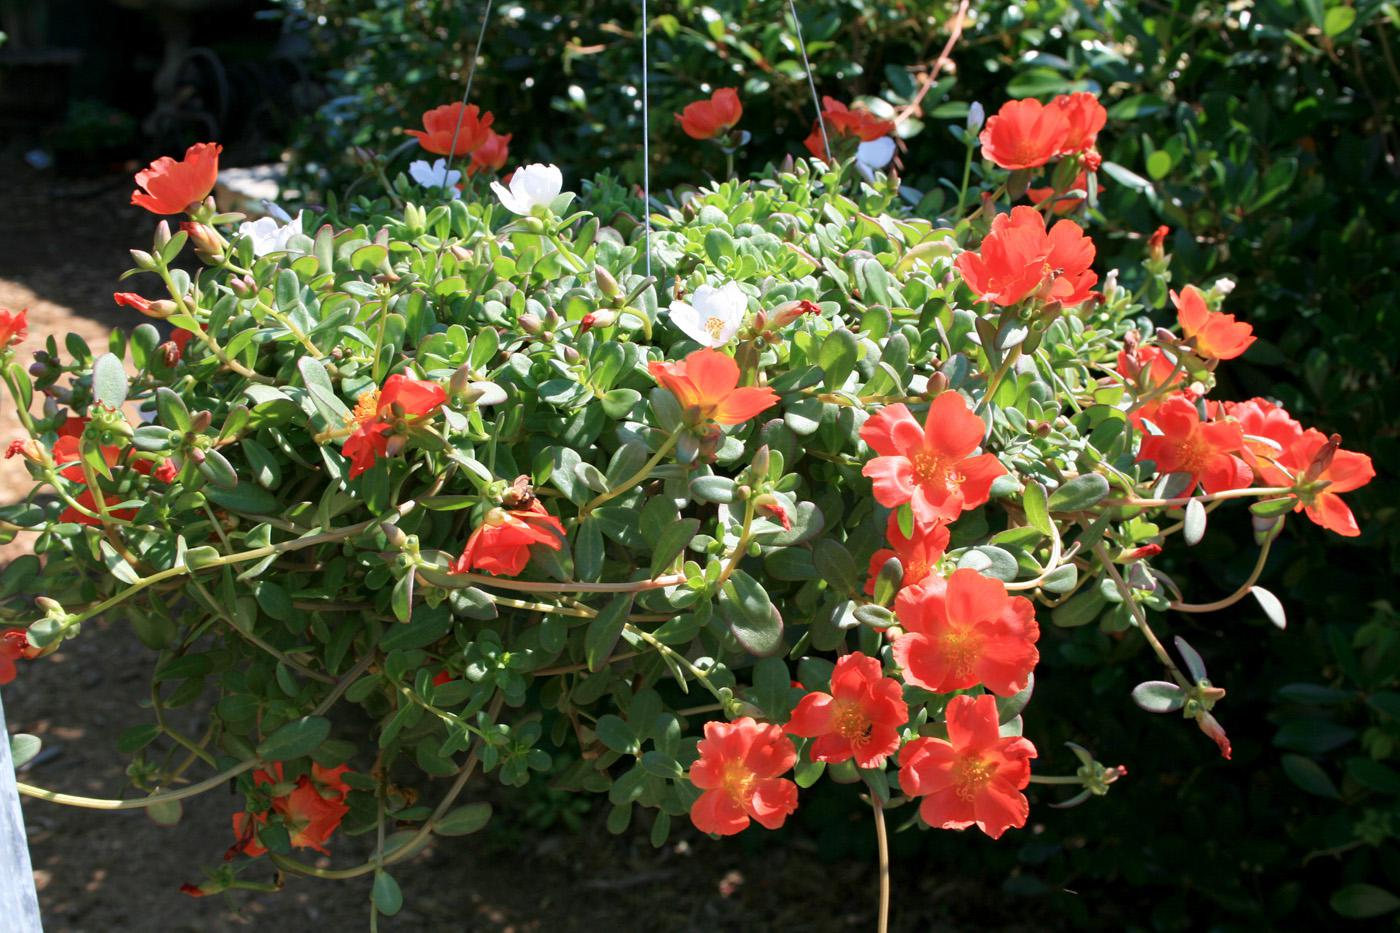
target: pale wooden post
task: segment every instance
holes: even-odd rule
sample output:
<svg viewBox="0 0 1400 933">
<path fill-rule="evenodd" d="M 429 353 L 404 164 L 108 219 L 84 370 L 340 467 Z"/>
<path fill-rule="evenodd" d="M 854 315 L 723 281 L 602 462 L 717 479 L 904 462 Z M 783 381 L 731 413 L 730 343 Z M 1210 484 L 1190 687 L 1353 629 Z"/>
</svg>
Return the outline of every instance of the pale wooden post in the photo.
<svg viewBox="0 0 1400 933">
<path fill-rule="evenodd" d="M 8 933 L 41 933 L 42 927 L 11 753 L 9 735 L 4 726 L 3 703 L 0 703 L 0 926 Z"/>
</svg>

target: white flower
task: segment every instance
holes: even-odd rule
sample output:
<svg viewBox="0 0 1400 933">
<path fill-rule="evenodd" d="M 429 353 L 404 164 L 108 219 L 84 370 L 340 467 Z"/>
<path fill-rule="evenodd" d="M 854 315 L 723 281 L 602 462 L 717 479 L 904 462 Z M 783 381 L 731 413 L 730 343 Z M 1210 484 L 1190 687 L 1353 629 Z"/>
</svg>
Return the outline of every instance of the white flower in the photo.
<svg viewBox="0 0 1400 933">
<path fill-rule="evenodd" d="M 290 218 L 286 223 L 280 224 L 275 216 L 264 217 L 252 222 L 243 222 L 238 229 L 238 234 L 251 240 L 253 252 L 257 258 L 273 252 L 288 251 L 291 237 L 303 235 L 302 220 L 303 215 L 299 212 L 295 218 Z M 286 217 L 285 212 L 278 208 L 277 212 Z"/>
<path fill-rule="evenodd" d="M 861 143 L 857 149 L 856 158 L 857 169 L 869 180 L 873 180 L 873 172 L 887 166 L 893 159 L 896 147 L 894 140 L 888 136 L 884 136 L 871 141 Z"/>
<path fill-rule="evenodd" d="M 511 175 L 509 190 L 499 182 L 492 182 L 492 189 L 505 207 L 512 212 L 524 216 L 531 216 L 540 208 L 548 209 L 553 200 L 561 193 L 563 182 L 561 169 L 552 164 L 545 165 L 536 163 L 520 167 Z"/>
<path fill-rule="evenodd" d="M 747 299 L 737 283 L 732 282 L 718 288 L 703 284 L 694 293 L 693 304 L 678 301 L 671 303 L 669 311 L 672 322 L 688 336 L 702 345 L 714 348 L 727 344 L 740 329 L 747 306 Z"/>
<path fill-rule="evenodd" d="M 1228 278 L 1221 278 L 1212 285 L 1211 290 L 1223 297 L 1228 295 L 1236 288 L 1236 283 L 1232 280 Z"/>
<path fill-rule="evenodd" d="M 438 159 L 430 165 L 426 160 L 413 161 L 409 166 L 408 171 L 411 178 L 425 188 L 448 194 L 453 199 L 460 198 L 461 194 L 456 186 L 463 176 L 459 170 L 447 170 L 446 159 Z"/>
</svg>

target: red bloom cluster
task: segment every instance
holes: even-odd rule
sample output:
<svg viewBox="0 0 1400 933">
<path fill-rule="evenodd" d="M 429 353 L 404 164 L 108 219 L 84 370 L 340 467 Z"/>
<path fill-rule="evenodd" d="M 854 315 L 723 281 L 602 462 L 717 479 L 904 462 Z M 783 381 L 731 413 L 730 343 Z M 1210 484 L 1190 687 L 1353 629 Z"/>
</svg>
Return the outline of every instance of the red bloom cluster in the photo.
<svg viewBox="0 0 1400 933">
<path fill-rule="evenodd" d="M 1090 297 L 1098 276 L 1091 268 L 1096 252 L 1095 245 L 1079 225 L 1070 220 L 1061 220 L 1047 231 L 1045 217 L 1036 208 L 1019 206 L 996 217 L 978 252 L 965 251 L 956 258 L 955 265 L 964 280 L 980 299 L 1004 306 L 1013 305 L 1030 296 L 1046 302 L 1054 301 L 1066 306 L 1077 305 Z"/>
<path fill-rule="evenodd" d="M 299 777 L 291 789 L 272 800 L 271 811 L 236 813 L 232 819 L 236 842 L 226 855 L 228 859 L 240 852 L 251 857 L 263 855 L 267 850 L 257 839 L 257 830 L 266 824 L 271 813 L 280 817 L 289 835 L 292 847 L 312 849 L 328 855 L 325 844 L 341 823 L 349 808 L 345 801 L 350 789 L 342 779 L 349 767 L 326 768 L 313 764 L 311 774 Z M 285 785 L 282 763 L 278 762 L 272 765 L 271 771 L 260 769 L 254 772 L 254 785 Z"/>
<path fill-rule="evenodd" d="M 743 111 L 736 88 L 720 88 L 714 92 L 709 100 L 696 101 L 686 106 L 675 118 L 685 133 L 693 139 L 702 140 L 712 139 L 727 134 L 741 119 Z"/>
<path fill-rule="evenodd" d="M 467 573 L 475 569 L 507 576 L 516 576 L 524 569 L 530 559 L 530 546 L 540 545 L 559 551 L 567 533 L 559 519 L 549 514 L 539 499 L 532 499 L 527 507 L 513 509 L 493 508 L 469 538 L 462 553 L 452 566 L 453 573 Z"/>
<path fill-rule="evenodd" d="M 1008 828 L 1022 828 L 1029 814 L 1029 803 L 1021 792 L 1030 782 L 1030 760 L 1037 754 L 1033 745 L 1022 737 L 1001 737 L 995 699 L 988 695 L 973 696 L 959 695 L 951 699 L 946 708 L 948 740 L 917 736 L 899 752 L 899 786 L 911 796 L 922 797 L 920 816 L 930 826 L 949 829 L 963 829 L 975 825 L 995 840 Z"/>
<path fill-rule="evenodd" d="M 181 162 L 167 156 L 156 160 L 134 177 L 138 188 L 131 196 L 131 203 L 159 215 L 179 214 L 198 207 L 213 190 L 218 175 L 218 161 L 222 146 L 217 143 L 200 143 L 190 146 Z"/>
<path fill-rule="evenodd" d="M 100 512 L 93 491 L 87 484 L 87 475 L 82 466 L 81 438 L 89 419 L 85 417 L 69 417 L 58 431 L 58 437 L 51 450 L 53 461 L 60 467 L 58 475 L 83 486 L 73 498 L 76 503 L 94 513 Z M 168 458 L 157 464 L 150 460 L 131 457 L 125 465 L 142 475 L 149 475 L 162 482 L 171 483 L 178 471 Z M 60 521 L 100 527 L 101 521 L 98 517 L 88 515 L 69 505 L 60 516 Z M 116 446 L 104 445 L 99 448 L 103 460 L 109 469 L 122 465 L 122 451 Z M 135 509 L 109 510 L 109 515 L 122 520 L 130 520 L 137 514 Z M 122 501 L 119 497 L 104 495 L 104 504 L 110 506 Z"/>
<path fill-rule="evenodd" d="M 359 396 L 350 422 L 355 428 L 343 445 L 342 452 L 351 462 L 350 478 L 354 479 L 387 455 L 391 436 L 401 436 L 418 422 L 433 415 L 446 400 L 446 391 L 435 383 L 395 374 L 388 377 L 382 389 L 373 389 Z"/>
<path fill-rule="evenodd" d="M 834 152 L 840 144 L 869 142 L 891 134 L 895 129 L 895 122 L 880 118 L 864 108 L 849 108 L 843 103 L 831 97 L 823 97 L 823 109 L 820 121 L 814 121 L 811 133 L 804 141 L 804 145 L 815 158 L 826 159 L 827 153 L 822 134 L 823 124 Z"/>
<path fill-rule="evenodd" d="M 506 162 L 511 134 L 497 134 L 493 128 L 494 114 L 483 112 L 475 105 L 464 105 L 461 101 L 432 108 L 422 114 L 423 130 L 404 128 L 404 132 L 415 137 L 425 151 L 442 156 L 460 156 L 470 154 L 472 158 L 467 170 L 469 175 L 485 170 L 499 171 Z"/>
<path fill-rule="evenodd" d="M 869 565 L 866 595 L 874 595 L 875 580 L 885 563 L 892 557 L 898 557 L 903 573 L 901 587 L 916 586 L 935 573 L 949 543 L 950 533 L 945 522 L 925 523 L 915 521 L 911 535 L 905 536 L 899 526 L 898 515 L 892 512 L 887 522 L 886 537 L 890 547 L 877 550 L 872 556 Z"/>
<path fill-rule="evenodd" d="M 29 644 L 26 629 L 16 627 L 0 631 L 0 685 L 5 685 L 13 681 L 17 675 L 16 660 L 36 658 L 40 650 Z"/>
<path fill-rule="evenodd" d="M 1047 105 L 1033 99 L 1007 101 L 996 114 L 989 118 L 979 137 L 984 156 L 1002 168 L 1013 170 L 1037 168 L 1060 156 L 1084 153 L 1086 161 L 1096 168 L 1097 157 L 1093 150 L 1098 133 L 1106 123 L 1107 112 L 1092 94 L 1081 92 L 1069 95 L 1059 95 Z"/>
<path fill-rule="evenodd" d="M 1144 434 L 1137 459 L 1153 461 L 1159 473 L 1182 473 L 1190 476 L 1190 485 L 1181 493 L 1186 496 L 1199 485 L 1208 493 L 1247 487 L 1251 483 L 1252 473 L 1242 457 L 1244 445 L 1243 431 L 1237 423 L 1217 421 L 1202 421 L 1196 403 L 1180 395 L 1167 398 L 1152 414 L 1151 423 L 1161 432 Z"/>
<path fill-rule="evenodd" d="M 690 353 L 681 363 L 654 361 L 649 364 L 649 372 L 660 385 L 675 395 L 684 410 L 689 423 L 695 427 L 711 421 L 722 425 L 736 425 L 746 422 L 778 402 L 778 395 L 768 386 L 739 387 L 740 370 L 733 358 L 716 350 L 705 348 Z"/>
</svg>

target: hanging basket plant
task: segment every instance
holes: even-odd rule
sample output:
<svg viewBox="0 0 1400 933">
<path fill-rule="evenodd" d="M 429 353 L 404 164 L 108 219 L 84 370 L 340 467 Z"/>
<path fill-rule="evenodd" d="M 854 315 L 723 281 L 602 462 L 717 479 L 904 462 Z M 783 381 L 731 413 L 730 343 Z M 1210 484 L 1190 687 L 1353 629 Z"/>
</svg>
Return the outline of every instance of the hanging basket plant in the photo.
<svg viewBox="0 0 1400 933">
<path fill-rule="evenodd" d="M 396 877 L 434 837 L 475 832 L 492 816 L 477 788 L 487 781 L 604 796 L 615 832 L 643 819 L 659 847 L 683 821 L 716 836 L 775 829 L 801 807 L 804 789 L 829 778 L 867 796 L 884 855 L 886 815 L 932 830 L 973 828 L 995 838 L 1024 827 L 1031 806 L 1103 795 L 1124 773 L 1077 746 L 1065 754 L 1021 733 L 1040 653 L 1061 628 L 1091 625 L 1148 644 L 1156 659 L 1132 658 L 1139 707 L 1190 719 L 1230 757 L 1217 709 L 1226 695 L 1189 644 L 1166 638 L 1170 612 L 1221 611 L 1250 596 L 1282 627 L 1283 609 L 1257 582 L 1271 544 L 1295 511 L 1341 535 L 1358 531 L 1340 495 L 1370 480 L 1371 464 L 1267 401 L 1215 399 L 1215 368 L 1248 348 L 1252 330 L 1223 311 L 1229 283 L 1174 291 L 1176 328 L 1152 320 L 1172 284 L 1163 231 L 1142 237 L 1143 286 L 1134 293 L 1098 273 L 1087 221 L 1095 209 L 1103 108 L 1089 95 L 1021 101 L 955 129 L 971 161 L 981 140 L 981 184 L 951 183 L 957 208 L 941 221 L 915 216 L 893 170 L 892 124 L 829 99 L 806 158 L 647 205 L 606 176 L 569 185 L 557 166 L 522 165 L 502 181 L 509 141 L 476 106 L 432 110 L 417 135 L 430 156 L 370 196 L 255 224 L 212 205 L 219 147 L 206 143 L 140 172 L 134 202 L 157 214 L 188 214 L 177 231 L 161 220 L 116 300 L 155 320 L 115 333 L 101 356 L 53 339 L 31 368 L 9 359 L 3 374 L 29 435 L 10 445 L 35 477 L 32 495 L 0 516 L 35 545 L 5 576 L 0 684 L 101 616 L 150 648 L 153 704 L 120 739 L 133 785 L 116 801 L 23 786 L 28 795 L 99 809 L 140 808 L 173 822 L 183 799 L 235 782 L 241 796 L 193 894 L 269 886 L 269 873 L 368 879 L 382 914 L 402 906 Z M 1153 565 L 1162 548 L 1195 545 L 1218 506 L 1252 509 L 1259 566 L 1231 597 L 1206 602 Z M 743 143 L 738 96 L 722 92 L 679 115 L 682 130 L 728 149 Z M 368 861 L 341 865 L 336 842 L 355 833 L 376 839 Z M 185 732 L 171 721 L 173 708 L 199 710 L 200 728 Z M 0 317 L 3 342 L 24 329 L 23 314 Z"/>
</svg>

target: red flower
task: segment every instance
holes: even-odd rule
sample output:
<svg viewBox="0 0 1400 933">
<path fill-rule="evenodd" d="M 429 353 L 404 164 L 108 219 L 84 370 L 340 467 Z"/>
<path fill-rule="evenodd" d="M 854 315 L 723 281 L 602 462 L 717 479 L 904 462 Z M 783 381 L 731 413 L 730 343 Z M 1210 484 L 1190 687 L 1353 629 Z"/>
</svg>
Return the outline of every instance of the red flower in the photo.
<svg viewBox="0 0 1400 933">
<path fill-rule="evenodd" d="M 442 686 L 450 682 L 455 679 L 453 674 L 448 670 L 444 668 L 434 676 L 432 682 L 433 686 Z"/>
<path fill-rule="evenodd" d="M 1064 117 L 1067 125 L 1067 134 L 1060 148 L 1060 154 L 1086 152 L 1094 147 L 1098 133 L 1106 124 L 1107 112 L 1094 95 L 1086 92 L 1077 92 L 1072 94 L 1059 96 L 1052 101 L 1051 106 L 1057 108 Z"/>
<path fill-rule="evenodd" d="M 709 100 L 696 101 L 687 105 L 675 118 L 685 133 L 692 138 L 699 140 L 711 139 L 725 134 L 737 124 L 744 112 L 735 88 L 720 88 L 714 92 Z"/>
<path fill-rule="evenodd" d="M 827 155 L 822 135 L 823 123 L 834 149 L 841 141 L 869 142 L 891 134 L 895 129 L 894 122 L 880 118 L 864 108 L 849 108 L 843 103 L 830 97 L 823 97 L 822 120 L 814 122 L 812 131 L 803 143 L 814 157 L 825 159 Z"/>
<path fill-rule="evenodd" d="M 163 460 L 151 473 L 153 478 L 163 483 L 168 484 L 173 482 L 177 476 L 179 471 L 175 464 L 172 460 L 167 458 Z"/>
<path fill-rule="evenodd" d="M 22 628 L 9 628 L 0 633 L 0 685 L 5 685 L 13 681 L 17 675 L 16 660 L 36 658 L 40 650 L 30 645 L 26 630 Z"/>
<path fill-rule="evenodd" d="M 469 538 L 462 553 L 452 566 L 453 573 L 468 573 L 475 569 L 506 576 L 516 576 L 524 569 L 530 558 L 530 546 L 541 545 L 557 551 L 561 549 L 566 532 L 559 520 L 547 512 L 540 500 L 534 498 L 526 508 L 508 510 L 501 508 L 493 508 Z"/>
<path fill-rule="evenodd" d="M 878 550 L 871 557 L 865 591 L 867 595 L 874 595 L 875 581 L 883 565 L 892 557 L 898 557 L 903 571 L 901 588 L 919 584 L 936 571 L 939 563 L 946 551 L 951 535 L 945 522 L 926 523 L 915 520 L 911 537 L 905 537 L 900 529 L 897 515 L 892 512 L 887 522 L 887 539 L 892 547 Z"/>
<path fill-rule="evenodd" d="M 59 515 L 59 521 L 99 527 L 103 524 L 98 517 L 85 515 L 70 505 Z M 92 490 L 86 486 L 73 498 L 76 503 L 94 513 L 99 512 Z M 105 504 L 109 507 L 109 513 L 112 517 L 123 520 L 131 520 L 138 510 L 132 509 L 111 510 L 111 506 L 123 500 L 117 497 L 104 495 Z"/>
<path fill-rule="evenodd" d="M 472 152 L 472 158 L 466 172 L 469 176 L 484 171 L 499 172 L 505 165 L 509 156 L 509 143 L 513 134 L 498 134 L 493 130 L 489 130 L 486 140 Z"/>
<path fill-rule="evenodd" d="M 802 697 L 785 728 L 788 734 L 815 739 L 810 749 L 810 759 L 815 762 L 841 763 L 854 757 L 858 766 L 864 768 L 884 768 L 886 758 L 897 750 L 899 743 L 898 727 L 908 721 L 908 712 L 899 682 L 883 675 L 880 661 L 855 651 L 838 659 L 831 680 L 831 693 L 813 692 Z"/>
<path fill-rule="evenodd" d="M 1161 403 L 1150 420 L 1162 434 L 1145 433 L 1138 454 L 1138 461 L 1153 460 L 1159 474 L 1182 473 L 1191 475 L 1191 484 L 1179 494 L 1188 495 L 1199 484 L 1208 494 L 1250 485 L 1253 473 L 1240 455 L 1244 449 L 1244 435 L 1239 424 L 1231 422 L 1202 422 L 1195 404 L 1183 396 L 1174 396 Z"/>
<path fill-rule="evenodd" d="M 137 293 L 127 292 L 113 293 L 114 302 L 119 305 L 133 308 L 145 315 L 158 318 L 164 316 L 152 313 L 152 302 Z"/>
<path fill-rule="evenodd" d="M 349 768 L 344 766 L 329 770 L 314 764 L 312 774 L 299 777 L 293 789 L 272 801 L 272 811 L 281 817 L 289 835 L 292 847 L 307 848 L 326 854 L 325 844 L 350 810 L 344 801 L 349 789 L 341 777 Z M 251 813 L 242 812 L 233 815 L 233 826 L 237 841 L 229 853 L 242 852 L 251 857 L 260 856 L 268 851 L 257 841 L 256 830 L 267 823 L 268 812 Z M 279 761 L 273 765 L 271 771 L 260 769 L 254 772 L 254 785 L 276 785 L 285 783 L 282 765 Z"/>
<path fill-rule="evenodd" d="M 141 190 L 134 191 L 130 202 L 159 215 L 179 214 L 203 202 L 214 188 L 218 172 L 218 160 L 222 147 L 217 143 L 198 143 L 188 148 L 183 160 L 178 162 L 168 156 L 158 159 L 136 174 L 135 181 Z"/>
<path fill-rule="evenodd" d="M 390 435 L 396 427 L 411 427 L 411 421 L 431 417 L 446 400 L 445 390 L 435 383 L 395 374 L 388 377 L 382 389 L 371 390 L 358 397 L 352 418 L 357 427 L 344 443 L 342 453 L 351 461 L 350 478 L 354 479 L 386 455 Z"/>
<path fill-rule="evenodd" d="M 694 425 L 712 421 L 726 426 L 744 423 L 778 402 L 778 395 L 768 386 L 738 387 L 740 372 L 737 363 L 726 354 L 705 347 L 689 354 L 684 361 L 677 363 L 652 361 L 649 365 L 649 372 L 658 383 L 676 396 L 686 414 L 687 420 Z"/>
<path fill-rule="evenodd" d="M 1076 210 L 1083 204 L 1085 199 L 1081 197 L 1065 197 L 1062 192 L 1056 199 L 1050 210 L 1056 214 L 1069 214 Z M 1055 188 L 1050 186 L 1027 189 L 1027 195 L 1033 204 L 1039 206 L 1047 199 L 1056 196 Z M 1081 170 L 1074 180 L 1066 190 L 1088 191 L 1088 179 L 1087 172 Z M 1098 179 L 1098 187 L 1102 188 L 1102 179 Z"/>
<path fill-rule="evenodd" d="M 916 521 L 926 524 L 955 520 L 963 511 L 977 508 L 988 501 L 992 482 L 1007 471 L 993 454 L 972 455 L 981 443 L 986 427 L 957 392 L 945 392 L 932 401 L 922 429 L 903 403 L 888 405 L 865 422 L 859 435 L 878 455 L 864 466 L 862 474 L 872 479 L 875 499 L 886 508 L 896 508 L 909 501 Z"/>
<path fill-rule="evenodd" d="M 27 309 L 14 312 L 4 308 L 0 308 L 0 349 L 21 343 L 28 336 Z"/>
<path fill-rule="evenodd" d="M 1060 220 L 1047 232 L 1043 215 L 1035 208 L 1023 205 L 996 217 L 978 252 L 963 251 L 954 263 L 968 285 L 980 298 L 1003 306 L 1015 304 L 1032 294 L 1045 301 L 1057 301 L 1066 306 L 1076 305 L 1089 298 L 1098 276 L 1090 269 L 1096 253 L 1094 243 L 1073 220 Z"/>
<path fill-rule="evenodd" d="M 1307 517 L 1315 523 L 1340 535 L 1354 537 L 1361 533 L 1352 511 L 1340 498 L 1341 493 L 1349 492 L 1369 483 L 1376 473 L 1368 455 L 1339 449 L 1339 435 L 1328 436 L 1315 429 L 1309 429 L 1293 442 L 1278 462 L 1292 471 L 1300 484 L 1304 486 L 1294 511 L 1306 510 Z M 1280 470 L 1266 468 L 1265 475 L 1269 482 L 1285 486 L 1289 483 Z M 1314 484 L 1327 484 L 1319 489 L 1308 489 Z"/>
<path fill-rule="evenodd" d="M 210 892 L 206 892 L 201 887 L 188 883 L 182 883 L 179 889 L 180 893 L 197 898 L 208 896 Z"/>
<path fill-rule="evenodd" d="M 1024 689 L 1038 658 L 1037 643 L 1039 632 L 1033 605 L 1024 597 L 1010 596 L 1002 582 L 969 569 L 956 570 L 947 580 L 934 575 L 918 586 L 901 590 L 894 609 L 905 632 L 894 639 L 893 654 L 906 682 L 940 694 L 968 688 L 980 683 L 997 696 L 1011 696 Z"/>
<path fill-rule="evenodd" d="M 1064 150 L 1071 131 L 1068 108 L 1054 105 L 1046 106 L 1033 98 L 1005 102 L 996 115 L 989 118 L 979 137 L 984 156 L 1002 168 L 1014 170 L 1043 166 Z"/>
<path fill-rule="evenodd" d="M 1260 397 L 1241 402 L 1225 402 L 1222 407 L 1224 414 L 1240 423 L 1244 436 L 1243 458 L 1258 476 L 1263 476 L 1266 468 L 1281 459 L 1303 435 L 1303 427 L 1281 407 Z M 1284 476 L 1279 485 L 1289 485 L 1291 481 Z M 1265 479 L 1270 484 L 1275 484 L 1275 480 Z"/>
<path fill-rule="evenodd" d="M 417 138 L 422 148 L 428 152 L 444 156 L 451 155 L 457 156 L 473 152 L 487 142 L 494 117 L 490 112 L 482 113 L 476 105 L 463 105 L 460 101 L 437 107 L 424 113 L 422 119 L 424 130 L 405 129 L 404 132 Z M 455 135 L 455 149 L 452 143 Z"/>
<path fill-rule="evenodd" d="M 703 832 L 721 835 L 733 835 L 747 828 L 752 817 L 767 829 L 777 829 L 797 807 L 797 787 L 792 781 L 778 777 L 794 766 L 797 750 L 779 725 L 758 723 L 750 717 L 742 717 L 730 723 L 712 721 L 705 723 L 705 738 L 698 743 L 699 759 L 690 767 L 689 778 L 694 786 L 704 791 L 691 807 L 690 814 L 693 824 Z"/>
<path fill-rule="evenodd" d="M 176 328 L 171 335 L 171 341 L 176 347 L 179 356 L 183 358 L 190 342 L 195 336 L 193 332 L 183 328 Z"/>
<path fill-rule="evenodd" d="M 1237 321 L 1233 315 L 1210 311 L 1201 292 L 1193 286 L 1186 286 L 1180 294 L 1172 292 L 1171 297 L 1177 309 L 1179 323 L 1185 338 L 1193 340 L 1196 353 L 1203 358 L 1225 360 L 1237 358 L 1255 341 L 1251 325 Z"/>
<path fill-rule="evenodd" d="M 1023 827 L 1029 814 L 1029 803 L 1021 792 L 1030 782 L 1030 761 L 1037 753 L 1030 741 L 1020 737 L 1000 737 L 996 702 L 990 695 L 970 696 L 962 695 L 951 698 L 945 711 L 949 740 L 920 737 L 909 742 L 899 753 L 899 785 L 906 794 L 925 797 L 920 806 L 920 815 L 926 824 L 936 828 L 963 829 L 975 824 L 992 839 L 1000 838 L 1006 829 Z"/>
<path fill-rule="evenodd" d="M 1170 228 L 1165 225 L 1161 225 L 1148 237 L 1148 247 L 1150 255 L 1155 259 L 1161 259 L 1164 254 L 1166 237 L 1170 234 Z"/>
</svg>

